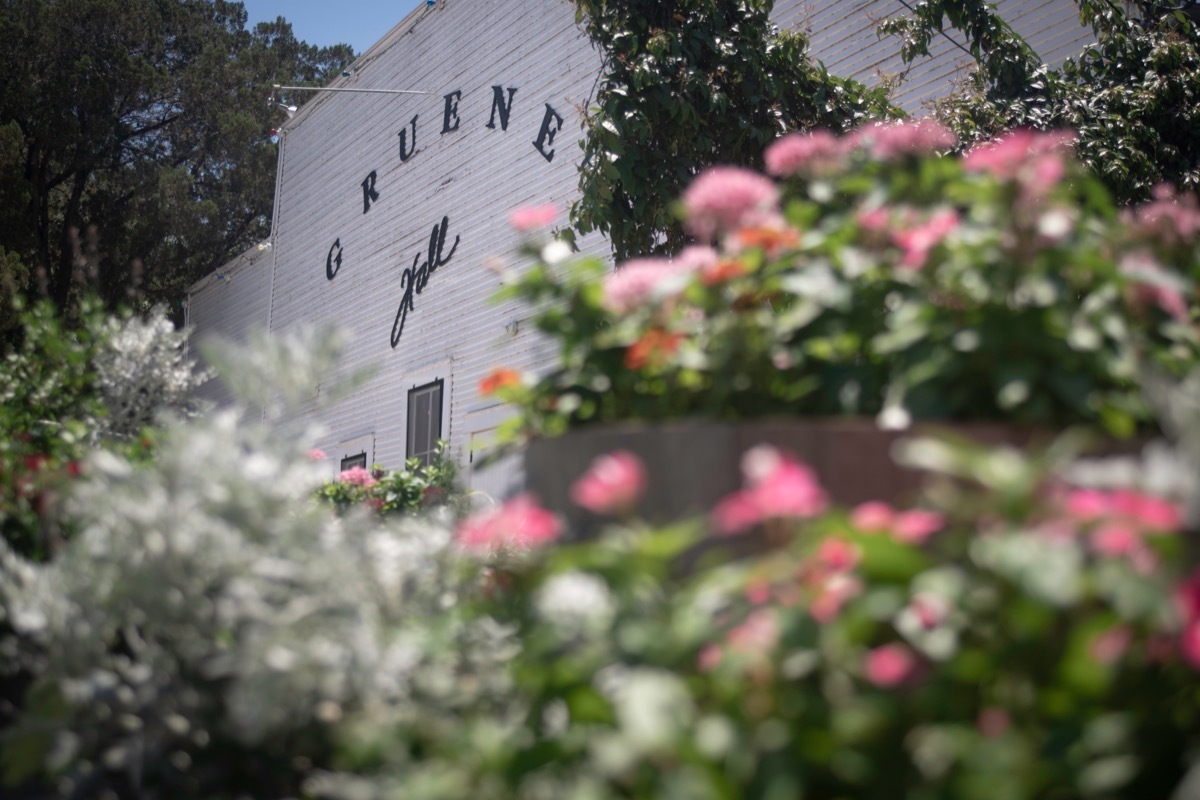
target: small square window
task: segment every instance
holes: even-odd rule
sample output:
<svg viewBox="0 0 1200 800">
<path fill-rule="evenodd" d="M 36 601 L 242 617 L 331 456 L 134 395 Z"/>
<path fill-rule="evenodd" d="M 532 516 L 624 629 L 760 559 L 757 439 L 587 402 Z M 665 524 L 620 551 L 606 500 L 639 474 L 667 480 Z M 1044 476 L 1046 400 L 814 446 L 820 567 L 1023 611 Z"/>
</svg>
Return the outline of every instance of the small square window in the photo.
<svg viewBox="0 0 1200 800">
<path fill-rule="evenodd" d="M 408 416 L 406 458 L 418 458 L 423 465 L 430 464 L 437 450 L 437 444 L 442 435 L 442 419 L 443 381 L 439 379 L 428 384 L 411 389 L 408 394 Z"/>
<path fill-rule="evenodd" d="M 356 455 L 348 456 L 342 459 L 340 463 L 340 471 L 345 471 L 357 467 L 366 468 L 367 464 L 367 457 L 365 451 Z"/>
</svg>

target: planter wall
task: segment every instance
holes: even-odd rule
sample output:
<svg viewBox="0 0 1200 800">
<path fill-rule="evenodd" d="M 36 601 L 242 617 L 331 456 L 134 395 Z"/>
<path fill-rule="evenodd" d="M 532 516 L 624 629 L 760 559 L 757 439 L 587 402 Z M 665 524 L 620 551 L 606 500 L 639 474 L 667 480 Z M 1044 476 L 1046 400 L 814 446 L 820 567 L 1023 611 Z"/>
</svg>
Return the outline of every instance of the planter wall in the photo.
<svg viewBox="0 0 1200 800">
<path fill-rule="evenodd" d="M 757 444 L 770 444 L 793 454 L 814 469 L 836 505 L 851 506 L 871 499 L 903 504 L 914 500 L 923 478 L 919 472 L 896 465 L 890 456 L 897 440 L 943 429 L 989 444 L 1026 445 L 1051 439 L 1054 434 L 1002 424 L 972 423 L 918 427 L 905 431 L 880 431 L 872 420 L 848 418 L 734 422 L 687 420 L 654 425 L 610 425 L 575 431 L 558 438 L 534 440 L 525 453 L 526 485 L 546 507 L 566 517 L 570 531 L 585 533 L 595 529 L 601 520 L 570 502 L 570 488 L 597 456 L 620 449 L 635 453 L 647 467 L 649 486 L 639 510 L 649 523 L 666 523 L 705 513 L 720 499 L 742 487 L 741 454 Z M 1113 442 L 1102 449 L 1110 453 L 1132 453 L 1140 449 L 1140 442 Z"/>
</svg>

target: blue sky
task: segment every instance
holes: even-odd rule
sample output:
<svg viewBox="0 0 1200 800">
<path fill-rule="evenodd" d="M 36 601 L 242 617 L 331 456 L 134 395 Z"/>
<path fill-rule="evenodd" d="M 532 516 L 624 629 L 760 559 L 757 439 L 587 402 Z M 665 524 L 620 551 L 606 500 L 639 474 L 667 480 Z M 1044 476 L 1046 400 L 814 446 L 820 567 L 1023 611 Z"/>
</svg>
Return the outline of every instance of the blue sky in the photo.
<svg viewBox="0 0 1200 800">
<path fill-rule="evenodd" d="M 260 21 L 269 21 L 283 15 L 292 25 L 296 37 L 311 44 L 326 46 L 347 41 L 360 54 L 384 35 L 407 14 L 419 4 L 418 0 L 242 0 L 249 15 L 247 27 L 251 28 Z"/>
</svg>

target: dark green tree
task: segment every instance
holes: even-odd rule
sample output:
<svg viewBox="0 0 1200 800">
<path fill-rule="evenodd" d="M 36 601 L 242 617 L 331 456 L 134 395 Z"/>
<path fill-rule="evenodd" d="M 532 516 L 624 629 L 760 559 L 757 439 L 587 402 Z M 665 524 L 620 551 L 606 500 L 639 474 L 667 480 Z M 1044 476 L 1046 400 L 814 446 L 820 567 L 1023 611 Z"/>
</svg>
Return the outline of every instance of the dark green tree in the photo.
<svg viewBox="0 0 1200 800">
<path fill-rule="evenodd" d="M 1043 130 L 1069 128 L 1078 132 L 1077 153 L 1104 181 L 1122 204 L 1146 200 L 1155 185 L 1166 182 L 1179 187 L 1200 188 L 1200 6 L 1192 2 L 1118 2 L 1114 0 L 1078 0 L 1080 22 L 1093 30 L 1097 41 L 1058 67 L 1047 65 L 1005 21 L 991 3 L 980 0 L 921 0 L 910 14 L 885 21 L 879 31 L 902 38 L 902 57 L 908 62 L 927 55 L 930 42 L 946 25 L 961 32 L 977 64 L 974 72 L 959 90 L 934 105 L 937 116 L 957 133 L 964 148 L 1017 126 Z"/>
<path fill-rule="evenodd" d="M 175 300 L 190 283 L 268 233 L 276 153 L 268 135 L 283 113 L 267 105 L 271 83 L 323 82 L 354 57 L 349 45 L 320 49 L 297 41 L 285 19 L 247 30 L 244 5 L 224 0 L 7 0 L 0 7 L 0 189 L 0 249 L 44 273 L 45 289 L 60 307 L 66 304 L 72 283 L 71 231 L 95 227 L 100 237 L 99 291 L 110 301 L 122 297 L 136 259 L 144 265 L 145 289 L 152 299 Z M 30 276 L 21 288 L 28 292 L 37 286 Z"/>
<path fill-rule="evenodd" d="M 572 225 L 581 233 L 597 230 L 607 235 L 618 260 L 643 253 L 676 251 L 686 239 L 671 204 L 701 168 L 719 163 L 759 167 L 765 146 L 785 131 L 821 127 L 841 132 L 869 118 L 899 114 L 888 104 L 885 91 L 833 76 L 809 56 L 807 39 L 797 32 L 780 32 L 768 19 L 774 0 L 574 0 L 579 21 L 605 59 L 595 104 L 588 112 L 580 181 L 581 196 L 572 207 Z"/>
</svg>

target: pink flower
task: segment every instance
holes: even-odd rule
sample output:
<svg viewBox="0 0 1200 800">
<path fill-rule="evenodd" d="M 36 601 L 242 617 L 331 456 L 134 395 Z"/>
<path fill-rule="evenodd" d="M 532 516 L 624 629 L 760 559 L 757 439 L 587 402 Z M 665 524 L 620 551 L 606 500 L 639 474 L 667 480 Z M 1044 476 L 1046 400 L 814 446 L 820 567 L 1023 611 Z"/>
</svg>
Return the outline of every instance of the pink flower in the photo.
<svg viewBox="0 0 1200 800">
<path fill-rule="evenodd" d="M 618 515 L 631 512 L 644 491 L 646 484 L 646 473 L 641 461 L 633 454 L 627 451 L 618 451 L 596 458 L 586 473 L 572 486 L 571 497 L 575 503 L 597 514 Z"/>
<path fill-rule="evenodd" d="M 855 145 L 867 148 L 876 159 L 888 160 L 907 155 L 925 155 L 947 150 L 955 145 L 957 140 L 952 132 L 934 120 L 925 119 L 912 122 L 906 121 L 874 124 L 860 128 L 850 137 Z"/>
<path fill-rule="evenodd" d="M 1126 653 L 1132 640 L 1132 632 L 1128 626 L 1118 625 L 1101 632 L 1094 637 L 1090 643 L 1089 652 L 1093 660 L 1101 664 L 1108 665 L 1117 661 Z"/>
<path fill-rule="evenodd" d="M 713 511 L 714 524 L 720 532 L 728 534 L 739 532 L 768 519 L 781 518 L 808 518 L 823 512 L 828 504 L 828 498 L 811 469 L 769 446 L 760 445 L 746 452 L 742 461 L 742 469 L 748 484 L 747 488 L 722 500 Z"/>
<path fill-rule="evenodd" d="M 920 509 L 914 509 L 897 514 L 892 529 L 893 537 L 898 541 L 911 544 L 921 544 L 931 535 L 944 527 L 945 523 L 944 517 L 936 512 Z"/>
<path fill-rule="evenodd" d="M 1184 523 L 1182 510 L 1179 505 L 1161 498 L 1149 496 L 1143 496 L 1143 501 L 1139 510 L 1138 519 L 1150 530 L 1176 532 L 1181 529 Z"/>
<path fill-rule="evenodd" d="M 1111 510 L 1112 505 L 1109 496 L 1105 493 L 1100 491 L 1087 489 L 1078 489 L 1070 492 L 1065 499 L 1064 506 L 1068 515 L 1075 520 L 1081 522 L 1087 522 L 1107 515 Z"/>
<path fill-rule="evenodd" d="M 729 534 L 739 532 L 750 528 L 762 521 L 762 514 L 750 493 L 741 491 L 728 496 L 720 501 L 714 508 L 712 512 L 713 524 L 719 532 Z"/>
<path fill-rule="evenodd" d="M 326 460 L 327 456 L 325 452 L 317 448 L 313 448 L 306 451 L 306 457 L 312 461 L 322 461 Z"/>
<path fill-rule="evenodd" d="M 341 471 L 337 479 L 341 482 L 366 487 L 372 486 L 377 484 L 377 480 L 372 476 L 371 472 L 360 466 L 356 466 L 347 470 Z"/>
<path fill-rule="evenodd" d="M 853 574 L 845 572 L 840 572 L 830 575 L 823 575 L 815 587 L 815 593 L 809 605 L 809 612 L 818 623 L 827 624 L 835 619 L 847 601 L 859 595 L 864 587 L 858 577 Z"/>
<path fill-rule="evenodd" d="M 697 667 L 702 672 L 709 672 L 716 668 L 722 659 L 722 652 L 720 647 L 715 644 L 707 644 L 699 652 L 697 658 Z"/>
<path fill-rule="evenodd" d="M 716 265 L 720 259 L 720 255 L 717 250 L 710 246 L 693 245 L 686 247 L 671 259 L 671 263 L 681 272 L 698 272 Z"/>
<path fill-rule="evenodd" d="M 828 504 L 828 497 L 817 481 L 815 473 L 809 467 L 787 458 L 781 467 L 752 489 L 754 500 L 766 518 L 784 517 L 803 518 L 812 517 L 824 511 Z"/>
<path fill-rule="evenodd" d="M 900 265 L 909 269 L 919 269 L 924 266 L 932 249 L 942 242 L 948 234 L 959 226 L 959 218 L 957 212 L 951 209 L 944 209 L 934 214 L 928 221 L 913 228 L 893 232 L 892 239 L 904 252 Z"/>
<path fill-rule="evenodd" d="M 749 602 L 755 605 L 764 605 L 771 599 L 771 585 L 769 581 L 764 578 L 758 577 L 748 581 L 743 591 L 746 598 Z"/>
<path fill-rule="evenodd" d="M 1180 649 L 1186 661 L 1193 667 L 1200 671 L 1200 620 L 1195 620 L 1185 626 L 1180 639 Z"/>
<path fill-rule="evenodd" d="M 726 641 L 731 651 L 752 655 L 764 654 L 775 646 L 779 638 L 779 627 L 775 612 L 769 609 L 758 609 L 749 614 L 743 622 L 729 631 Z"/>
<path fill-rule="evenodd" d="M 684 193 L 682 198 L 688 229 L 701 239 L 711 239 L 715 234 L 736 229 L 754 214 L 772 211 L 778 201 L 779 195 L 777 188 L 769 179 L 755 172 L 735 167 L 713 167 L 700 174 Z"/>
<path fill-rule="evenodd" d="M 1120 269 L 1133 283 L 1136 300 L 1142 303 L 1154 303 L 1166 313 L 1179 321 L 1186 322 L 1190 320 L 1190 310 L 1184 294 L 1185 282 L 1165 269 L 1148 253 L 1140 251 L 1135 253 L 1128 254 L 1121 259 Z"/>
<path fill-rule="evenodd" d="M 948 610 L 946 601 L 937 595 L 927 594 L 919 594 L 914 597 L 908 606 L 911 612 L 923 629 L 930 630 L 936 627 L 946 618 Z"/>
<path fill-rule="evenodd" d="M 916 666 L 915 655 L 905 646 L 898 643 L 892 643 L 875 648 L 867 654 L 864 664 L 864 672 L 866 679 L 880 687 L 889 688 L 898 686 L 910 677 Z"/>
<path fill-rule="evenodd" d="M 1153 189 L 1153 201 L 1137 208 L 1135 212 L 1127 215 L 1127 219 L 1132 222 L 1141 233 L 1149 238 L 1181 243 L 1188 243 L 1200 236 L 1200 205 L 1195 194 L 1187 194 L 1177 197 L 1173 188 L 1168 184 L 1161 184 Z"/>
<path fill-rule="evenodd" d="M 869 533 L 887 531 L 895 523 L 896 511 L 889 504 L 879 501 L 870 501 L 857 506 L 850 515 L 850 521 L 853 526 L 860 531 Z"/>
<path fill-rule="evenodd" d="M 456 538 L 465 548 L 476 551 L 489 551 L 502 548 L 529 548 L 555 540 L 561 534 L 561 523 L 555 515 L 539 506 L 531 495 L 524 494 L 513 498 L 499 507 L 473 516 L 461 523 L 456 532 Z"/>
<path fill-rule="evenodd" d="M 1126 521 L 1114 520 L 1103 524 L 1093 532 L 1090 541 L 1092 549 L 1100 555 L 1113 556 L 1131 555 L 1141 549 L 1142 541 L 1138 531 Z"/>
<path fill-rule="evenodd" d="M 782 177 L 827 172 L 837 168 L 841 165 L 844 148 L 837 138 L 828 131 L 821 130 L 807 133 L 792 133 L 779 138 L 766 149 L 764 156 L 767 173 L 777 177 Z"/>
<path fill-rule="evenodd" d="M 859 224 L 863 229 L 872 233 L 878 233 L 887 230 L 890 224 L 891 218 L 890 214 L 886 208 L 881 207 L 877 207 L 872 209 L 860 211 L 857 216 L 857 220 Z"/>
<path fill-rule="evenodd" d="M 1023 129 L 1013 131 L 993 142 L 977 146 L 963 157 L 963 168 L 969 172 L 987 172 L 1002 180 L 1019 180 L 1026 192 L 1037 195 L 1059 182 L 1065 173 L 1064 157 L 1074 141 L 1074 135 L 1066 132 L 1042 133 Z"/>
<path fill-rule="evenodd" d="M 512 227 L 521 232 L 530 232 L 548 227 L 553 223 L 559 210 L 552 204 L 543 205 L 526 206 L 515 209 L 509 214 L 509 222 Z"/>
<path fill-rule="evenodd" d="M 644 304 L 664 281 L 676 275 L 681 271 L 680 266 L 666 259 L 656 258 L 634 259 L 625 263 L 606 276 L 603 285 L 602 305 L 610 312 L 616 314 L 624 314 Z"/>
<path fill-rule="evenodd" d="M 817 550 L 816 555 L 818 562 L 831 569 L 839 572 L 853 570 L 861 558 L 861 550 L 857 547 L 844 539 L 837 537 L 829 537 L 822 541 Z"/>
</svg>

